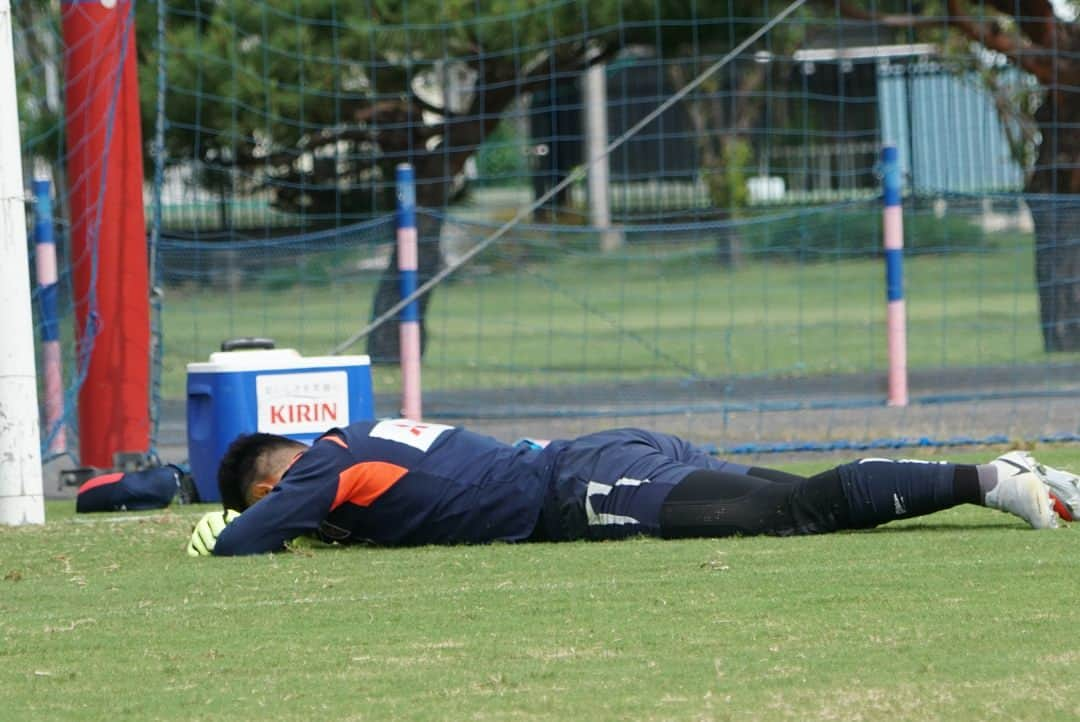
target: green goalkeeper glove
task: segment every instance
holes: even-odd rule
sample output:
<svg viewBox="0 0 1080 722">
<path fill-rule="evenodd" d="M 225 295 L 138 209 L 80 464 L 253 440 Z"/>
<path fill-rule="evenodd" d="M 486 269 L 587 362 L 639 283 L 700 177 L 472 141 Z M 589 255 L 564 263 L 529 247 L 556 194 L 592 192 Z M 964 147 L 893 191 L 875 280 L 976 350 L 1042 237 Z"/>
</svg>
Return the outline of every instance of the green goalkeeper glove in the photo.
<svg viewBox="0 0 1080 722">
<path fill-rule="evenodd" d="M 192 557 L 206 556 L 211 555 L 216 544 L 216 540 L 224 528 L 231 522 L 240 516 L 240 512 L 231 510 L 213 511 L 205 514 L 194 527 L 187 549 L 187 554 Z"/>
</svg>

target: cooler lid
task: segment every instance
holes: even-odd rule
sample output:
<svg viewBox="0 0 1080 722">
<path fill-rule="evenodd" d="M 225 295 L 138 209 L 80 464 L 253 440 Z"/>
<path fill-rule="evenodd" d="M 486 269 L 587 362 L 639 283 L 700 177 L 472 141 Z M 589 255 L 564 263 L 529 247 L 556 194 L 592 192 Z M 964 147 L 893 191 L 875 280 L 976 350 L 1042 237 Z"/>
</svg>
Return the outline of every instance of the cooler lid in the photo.
<svg viewBox="0 0 1080 722">
<path fill-rule="evenodd" d="M 214 373 L 244 371 L 279 370 L 355 366 L 370 366 L 370 357 L 366 355 L 351 355 L 304 357 L 294 349 L 260 349 L 258 350 L 224 351 L 212 352 L 208 362 L 192 362 L 187 364 L 187 373 Z"/>
</svg>

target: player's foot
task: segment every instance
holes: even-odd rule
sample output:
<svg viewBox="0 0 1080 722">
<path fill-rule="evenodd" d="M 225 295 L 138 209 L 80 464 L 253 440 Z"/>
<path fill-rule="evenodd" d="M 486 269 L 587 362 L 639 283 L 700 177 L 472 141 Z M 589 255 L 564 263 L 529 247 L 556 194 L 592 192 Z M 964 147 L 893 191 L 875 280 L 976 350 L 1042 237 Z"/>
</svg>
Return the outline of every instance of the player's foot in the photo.
<svg viewBox="0 0 1080 722">
<path fill-rule="evenodd" d="M 1060 517 L 1067 521 L 1080 520 L 1080 477 L 1070 472 L 1053 468 L 1039 462 L 1029 453 L 1021 451 L 1012 451 L 997 459 L 1008 465 L 1013 464 L 1025 466 L 1035 473 L 1048 488 L 1051 496 L 1054 509 Z"/>
<path fill-rule="evenodd" d="M 1030 457 L 1016 452 L 1011 452 L 995 459 L 992 463 L 998 470 L 998 478 L 996 486 L 986 494 L 985 500 L 986 506 L 1015 514 L 1024 519 L 1035 529 L 1053 528 L 1057 526 L 1055 513 L 1051 501 L 1049 490 L 1035 470 L 1033 460 L 1029 463 Z"/>
</svg>

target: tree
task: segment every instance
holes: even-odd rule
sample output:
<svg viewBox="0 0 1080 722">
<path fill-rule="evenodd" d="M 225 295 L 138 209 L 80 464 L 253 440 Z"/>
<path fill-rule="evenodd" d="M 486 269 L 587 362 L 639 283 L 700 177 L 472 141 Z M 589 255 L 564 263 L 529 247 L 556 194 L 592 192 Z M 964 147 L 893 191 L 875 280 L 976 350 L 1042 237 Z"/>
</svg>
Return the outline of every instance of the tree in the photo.
<svg viewBox="0 0 1080 722">
<path fill-rule="evenodd" d="M 440 211 L 454 199 L 465 165 L 516 100 L 633 45 L 673 48 L 693 43 L 697 48 L 737 43 L 758 26 L 753 23 L 726 24 L 720 44 L 712 40 L 717 23 L 729 21 L 732 13 L 755 17 L 762 13 L 758 2 L 722 0 L 595 0 L 569 3 L 546 0 L 508 0 L 479 4 L 472 0 L 370 0 L 358 4 L 320 0 L 197 0 L 175 6 L 143 3 L 138 7 L 145 119 L 154 119 L 157 56 L 165 53 L 166 158 L 196 164 L 204 187 L 220 187 L 223 196 L 268 191 L 276 207 L 327 222 L 384 211 L 391 206 L 394 165 L 407 160 L 416 168 L 418 205 Z M 421 283 L 441 269 L 438 214 L 419 215 Z M 368 337 L 368 351 L 376 362 L 397 358 L 397 324 L 387 323 Z M 378 287 L 372 313 L 379 317 L 397 301 L 396 257 L 391 259 Z M 157 13 L 162 12 L 166 33 L 157 37 Z M 431 294 L 420 299 L 422 316 Z M 451 86 L 448 77 L 468 79 Z"/>
<path fill-rule="evenodd" d="M 1025 183 L 1035 228 L 1035 266 L 1044 348 L 1048 351 L 1080 351 L 1080 131 L 1080 23 L 1059 17 L 1051 0 L 986 0 L 982 2 L 946 0 L 943 17 L 932 17 L 929 8 L 921 14 L 877 14 L 845 1 L 839 4 L 840 13 L 848 17 L 878 22 L 892 27 L 935 32 L 946 26 L 953 35 L 1007 58 L 1011 64 L 1031 75 L 1041 87 L 1041 104 L 1030 114 L 1039 135 L 1037 155 Z M 1074 14 L 1078 4 L 1073 0 L 1069 4 Z"/>
</svg>

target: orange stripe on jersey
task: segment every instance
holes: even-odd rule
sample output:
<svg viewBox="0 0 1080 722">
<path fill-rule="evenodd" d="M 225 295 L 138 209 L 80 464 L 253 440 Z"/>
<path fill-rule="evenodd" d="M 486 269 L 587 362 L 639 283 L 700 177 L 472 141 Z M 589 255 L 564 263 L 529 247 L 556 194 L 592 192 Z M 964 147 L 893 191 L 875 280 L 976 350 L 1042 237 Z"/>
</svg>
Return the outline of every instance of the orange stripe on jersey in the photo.
<svg viewBox="0 0 1080 722">
<path fill-rule="evenodd" d="M 366 507 L 376 500 L 408 472 L 406 468 L 386 462 L 360 462 L 339 473 L 337 494 L 332 507 L 334 509 L 347 502 Z"/>
<path fill-rule="evenodd" d="M 295 454 L 286 466 L 282 473 L 283 474 L 289 470 L 304 454 L 306 450 L 299 452 Z"/>
<path fill-rule="evenodd" d="M 338 436 L 332 434 L 323 437 L 319 440 L 324 440 L 329 441 L 335 443 L 343 448 L 348 449 L 348 445 L 343 439 Z"/>
</svg>

